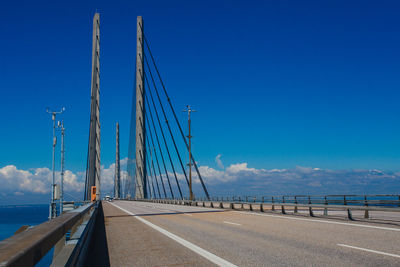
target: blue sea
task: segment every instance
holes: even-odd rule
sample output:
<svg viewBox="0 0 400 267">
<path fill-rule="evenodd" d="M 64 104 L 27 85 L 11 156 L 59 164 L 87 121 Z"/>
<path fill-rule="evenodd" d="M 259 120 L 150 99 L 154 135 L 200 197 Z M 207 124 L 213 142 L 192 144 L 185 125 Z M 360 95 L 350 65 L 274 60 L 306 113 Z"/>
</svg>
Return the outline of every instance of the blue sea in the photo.
<svg viewBox="0 0 400 267">
<path fill-rule="evenodd" d="M 15 231 L 17 231 L 21 226 L 26 225 L 34 226 L 42 223 L 48 221 L 49 206 L 45 204 L 41 205 L 10 205 L 0 206 L 0 241 L 1 241 L 14 235 Z M 35 266 L 49 266 L 51 263 L 53 250 L 50 250 L 48 254 Z"/>
</svg>

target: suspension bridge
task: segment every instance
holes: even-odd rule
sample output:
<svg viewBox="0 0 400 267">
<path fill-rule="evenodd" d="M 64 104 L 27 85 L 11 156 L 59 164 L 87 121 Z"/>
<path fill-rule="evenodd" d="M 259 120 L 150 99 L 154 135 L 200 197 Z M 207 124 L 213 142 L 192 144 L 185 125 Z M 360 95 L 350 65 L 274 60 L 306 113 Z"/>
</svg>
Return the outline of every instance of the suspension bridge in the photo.
<svg viewBox="0 0 400 267">
<path fill-rule="evenodd" d="M 377 266 L 400 266 L 400 195 L 268 196 L 218 197 L 218 192 L 209 192 L 192 152 L 190 142 L 191 132 L 185 134 L 163 79 L 150 45 L 150 38 L 146 36 L 142 17 L 137 18 L 137 32 L 134 99 L 132 105 L 131 123 L 126 178 L 121 175 L 119 135 L 119 124 L 116 125 L 116 162 L 113 201 L 102 201 L 102 190 L 100 160 L 100 65 L 100 15 L 96 13 L 93 20 L 93 39 L 90 119 L 86 177 L 83 204 L 70 211 L 59 212 L 52 206 L 49 221 L 29 229 L 24 229 L 12 237 L 0 242 L 0 266 L 34 266 L 48 253 L 52 253 L 52 266 L 298 266 Z M 184 162 L 187 154 L 190 162 Z M 195 173 L 192 178 L 192 165 Z"/>
</svg>

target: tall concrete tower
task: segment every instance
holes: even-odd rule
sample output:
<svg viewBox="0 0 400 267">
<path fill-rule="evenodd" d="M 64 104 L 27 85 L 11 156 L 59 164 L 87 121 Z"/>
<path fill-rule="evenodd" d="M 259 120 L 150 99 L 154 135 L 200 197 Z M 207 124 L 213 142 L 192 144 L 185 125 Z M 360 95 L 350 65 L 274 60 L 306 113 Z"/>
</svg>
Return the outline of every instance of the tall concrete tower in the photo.
<svg viewBox="0 0 400 267">
<path fill-rule="evenodd" d="M 121 197 L 120 190 L 120 154 L 119 135 L 119 124 L 117 121 L 116 126 L 116 154 L 115 171 L 114 190 L 114 196 L 115 198 L 119 198 Z"/>
<path fill-rule="evenodd" d="M 146 188 L 147 179 L 145 163 L 146 163 L 145 144 L 145 125 L 144 84 L 144 75 L 143 40 L 143 20 L 141 16 L 137 16 L 137 44 L 136 67 L 136 150 L 135 157 L 136 161 L 135 186 L 135 198 L 139 199 L 142 198 L 147 198 L 147 186 Z"/>
<path fill-rule="evenodd" d="M 91 200 L 91 187 L 96 185 L 96 200 L 100 200 L 100 119 L 99 121 L 100 80 L 100 17 L 99 13 L 95 13 L 93 20 L 93 30 L 92 53 L 92 69 L 91 92 L 90 126 L 89 139 L 88 158 L 86 174 L 85 195 L 85 200 Z"/>
</svg>

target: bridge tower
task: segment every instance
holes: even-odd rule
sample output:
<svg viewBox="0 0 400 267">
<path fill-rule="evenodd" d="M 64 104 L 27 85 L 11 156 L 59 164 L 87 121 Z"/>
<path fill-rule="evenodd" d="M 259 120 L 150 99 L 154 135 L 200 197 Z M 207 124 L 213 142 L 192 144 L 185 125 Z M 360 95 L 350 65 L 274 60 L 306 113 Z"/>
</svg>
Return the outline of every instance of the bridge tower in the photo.
<svg viewBox="0 0 400 267">
<path fill-rule="evenodd" d="M 119 135 L 119 124 L 117 121 L 116 126 L 116 154 L 115 171 L 114 190 L 114 196 L 115 198 L 119 198 L 121 197 L 120 190 L 120 154 Z"/>
<path fill-rule="evenodd" d="M 100 200 L 100 122 L 99 117 L 100 83 L 100 17 L 99 13 L 95 13 L 93 20 L 93 30 L 92 53 L 92 68 L 91 91 L 90 127 L 88 152 L 86 176 L 85 191 L 84 200 L 91 200 L 91 190 L 92 186 L 96 186 L 96 200 Z"/>
<path fill-rule="evenodd" d="M 136 140 L 136 149 L 135 156 L 136 162 L 135 185 L 135 198 L 139 199 L 142 198 L 147 198 L 147 180 L 146 167 L 145 139 L 145 104 L 144 99 L 145 95 L 144 80 L 144 70 L 143 37 L 143 20 L 141 16 L 137 16 L 137 43 L 136 66 Z"/>
</svg>

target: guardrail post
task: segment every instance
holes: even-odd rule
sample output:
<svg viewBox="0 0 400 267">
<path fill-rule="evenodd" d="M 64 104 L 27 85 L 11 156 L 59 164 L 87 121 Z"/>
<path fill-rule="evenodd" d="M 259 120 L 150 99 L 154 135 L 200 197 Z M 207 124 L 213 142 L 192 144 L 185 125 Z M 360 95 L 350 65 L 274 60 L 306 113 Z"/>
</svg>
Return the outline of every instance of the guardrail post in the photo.
<svg viewBox="0 0 400 267">
<path fill-rule="evenodd" d="M 211 199 L 211 202 L 210 207 L 213 208 L 214 208 L 213 201 Z"/>
<path fill-rule="evenodd" d="M 309 195 L 308 198 L 308 204 L 310 205 L 309 208 L 309 215 L 312 217 L 314 217 L 314 214 L 311 206 L 312 202 L 311 204 L 311 199 Z"/>
<path fill-rule="evenodd" d="M 234 209 L 232 210 L 236 209 L 234 207 L 234 203 L 232 201 L 230 204 L 230 209 Z"/>
<path fill-rule="evenodd" d="M 263 205 L 264 201 L 264 197 L 262 197 L 262 200 L 260 204 L 260 212 L 264 212 L 264 208 Z"/>
<path fill-rule="evenodd" d="M 294 197 L 295 203 L 296 204 L 294 208 L 294 213 L 298 213 L 298 210 L 297 203 L 298 205 L 297 196 Z"/>
<path fill-rule="evenodd" d="M 353 220 L 353 218 L 352 214 L 351 209 L 348 208 L 347 211 L 348 218 L 349 220 Z M 344 205 L 347 205 L 346 195 L 343 196 Z"/>
<path fill-rule="evenodd" d="M 203 201 L 203 207 L 205 207 L 205 201 Z"/>
<path fill-rule="evenodd" d="M 351 209 L 347 209 L 348 217 L 349 220 L 354 220 L 352 214 Z"/>
<path fill-rule="evenodd" d="M 243 203 L 240 196 L 239 198 L 239 202 L 241 202 L 241 208 L 243 211 L 244 207 Z"/>
<path fill-rule="evenodd" d="M 271 200 L 272 200 L 272 211 L 275 211 L 274 198 L 273 196 Z"/>
<path fill-rule="evenodd" d="M 328 210 L 326 206 L 324 209 L 324 216 L 328 216 Z M 324 205 L 328 206 L 326 205 L 328 205 L 327 198 L 328 197 L 324 196 Z"/>
<path fill-rule="evenodd" d="M 253 211 L 253 208 L 251 202 L 249 205 L 249 210 L 252 211 Z"/>
<path fill-rule="evenodd" d="M 282 203 L 281 208 L 282 214 L 286 214 L 284 205 L 285 201 L 285 197 L 283 195 L 282 198 Z"/>
<path fill-rule="evenodd" d="M 364 218 L 369 219 L 369 211 L 370 210 L 366 209 L 364 214 Z M 364 206 L 368 207 L 368 202 L 366 194 L 364 197 Z"/>
</svg>

